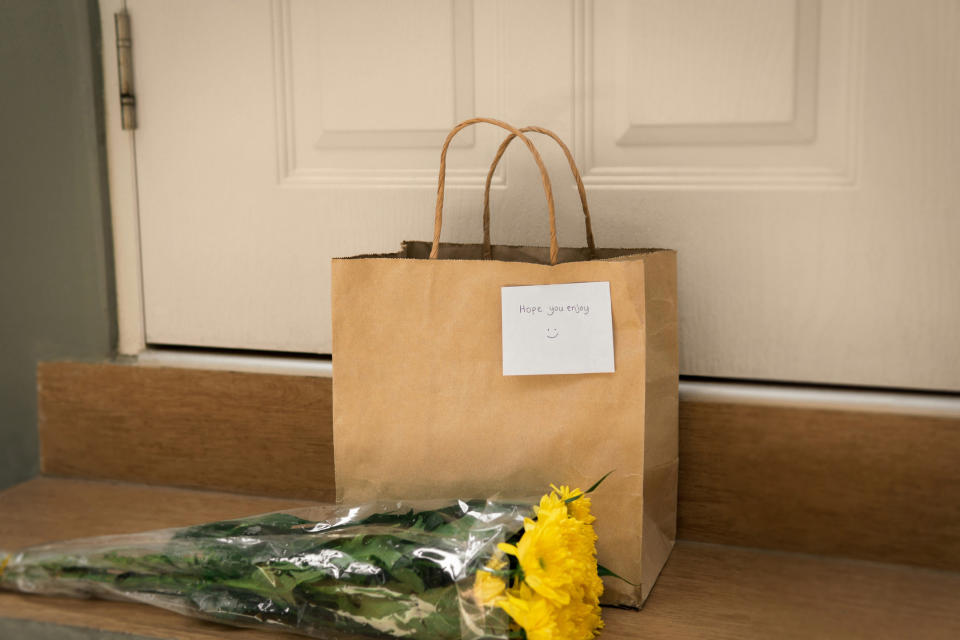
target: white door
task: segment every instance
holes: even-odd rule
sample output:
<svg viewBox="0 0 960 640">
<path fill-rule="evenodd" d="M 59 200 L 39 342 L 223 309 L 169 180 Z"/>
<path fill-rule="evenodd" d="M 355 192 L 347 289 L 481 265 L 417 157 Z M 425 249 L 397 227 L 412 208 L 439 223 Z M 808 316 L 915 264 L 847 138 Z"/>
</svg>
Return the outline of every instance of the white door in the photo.
<svg viewBox="0 0 960 640">
<path fill-rule="evenodd" d="M 482 115 L 554 129 L 572 145 L 585 175 L 599 246 L 665 246 L 679 249 L 681 372 L 688 375 L 960 390 L 960 39 L 960 3 L 956 0 L 642 0 L 523 0 L 316 1 L 312 0 L 127 0 L 132 25 L 139 126 L 134 135 L 145 332 L 148 343 L 330 353 L 329 258 L 397 249 L 401 240 L 430 238 L 439 147 L 446 130 L 463 118 Z M 445 240 L 478 242 L 482 178 L 504 132 L 488 127 L 465 131 L 451 154 Z M 494 183 L 494 242 L 545 244 L 545 209 L 532 163 L 518 144 L 508 154 Z M 576 196 L 562 157 L 544 141 L 541 145 L 557 187 L 561 244 L 583 244 Z M 103 0 L 105 15 L 119 1 Z"/>
</svg>

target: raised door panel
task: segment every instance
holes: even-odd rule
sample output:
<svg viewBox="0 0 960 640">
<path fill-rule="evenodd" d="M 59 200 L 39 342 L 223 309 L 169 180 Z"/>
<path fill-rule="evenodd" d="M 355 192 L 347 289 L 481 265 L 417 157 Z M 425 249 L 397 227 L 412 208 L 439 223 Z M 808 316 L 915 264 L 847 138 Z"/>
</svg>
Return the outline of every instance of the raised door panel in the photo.
<svg viewBox="0 0 960 640">
<path fill-rule="evenodd" d="M 400 5 L 392 2 L 208 1 L 203 2 L 131 0 L 127 3 L 133 22 L 140 121 L 136 141 L 146 336 L 148 343 L 322 353 L 330 353 L 329 262 L 335 256 L 397 250 L 402 240 L 432 237 L 433 203 L 440 144 L 453 124 L 473 113 L 499 114 L 502 110 L 500 4 L 450 0 Z M 449 184 L 471 183 L 477 216 L 469 227 L 475 240 L 480 230 L 478 190 L 501 137 L 493 130 L 465 131 L 453 144 Z M 462 199 L 452 192 L 447 238 L 464 237 L 469 223 L 456 215 Z M 505 191 L 509 159 L 495 177 L 494 188 Z"/>
<path fill-rule="evenodd" d="M 577 15 L 580 56 L 578 142 L 601 244 L 622 243 L 673 247 L 679 250 L 681 372 L 690 375 L 862 385 L 960 390 L 960 254 L 953 249 L 960 235 L 960 183 L 954 178 L 960 163 L 960 136 L 953 120 L 960 105 L 960 5 L 952 0 L 917 4 L 904 1 L 806 0 L 710 2 L 706 0 L 587 1 Z"/>
</svg>

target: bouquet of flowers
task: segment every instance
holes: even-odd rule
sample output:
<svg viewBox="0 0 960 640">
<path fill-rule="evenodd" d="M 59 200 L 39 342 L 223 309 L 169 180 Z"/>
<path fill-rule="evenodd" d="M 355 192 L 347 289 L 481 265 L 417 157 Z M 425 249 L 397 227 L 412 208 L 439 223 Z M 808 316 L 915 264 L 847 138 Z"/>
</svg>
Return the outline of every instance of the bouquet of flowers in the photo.
<svg viewBox="0 0 960 640">
<path fill-rule="evenodd" d="M 392 637 L 419 640 L 522 638 L 533 640 L 592 638 L 602 625 L 598 601 L 603 589 L 597 566 L 589 493 L 596 485 L 586 492 L 559 486 L 536 502 L 460 501 L 447 505 L 394 503 L 344 507 L 317 507 L 184 528 L 50 544 L 0 554 L 0 588 L 29 593 L 117 599 L 147 603 L 189 615 L 242 626 L 271 627 L 319 638 Z"/>
</svg>

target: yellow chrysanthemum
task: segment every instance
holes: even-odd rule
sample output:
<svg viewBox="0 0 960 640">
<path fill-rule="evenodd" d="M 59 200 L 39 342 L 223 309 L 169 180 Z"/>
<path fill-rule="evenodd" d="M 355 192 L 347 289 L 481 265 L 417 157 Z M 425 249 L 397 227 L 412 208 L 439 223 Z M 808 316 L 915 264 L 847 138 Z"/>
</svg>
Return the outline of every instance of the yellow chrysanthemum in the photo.
<svg viewBox="0 0 960 640">
<path fill-rule="evenodd" d="M 495 604 L 508 613 L 517 625 L 525 630 L 528 640 L 590 640 L 602 626 L 599 598 L 603 590 L 602 580 L 598 577 L 595 544 L 597 537 L 592 526 L 595 519 L 590 512 L 591 503 L 580 490 L 554 486 L 552 492 L 544 496 L 534 508 L 536 520 L 525 518 L 523 534 L 516 545 L 501 543 L 498 549 L 517 558 L 520 569 L 512 587 L 499 596 Z M 574 496 L 581 496 L 571 502 L 565 501 Z"/>
<path fill-rule="evenodd" d="M 500 544 L 500 549 L 509 554 L 516 556 L 522 569 L 525 583 L 539 594 L 559 604 L 568 604 L 571 587 L 579 570 L 578 562 L 570 543 L 570 524 L 574 521 L 566 516 L 553 515 L 546 517 L 541 513 L 535 522 L 529 519 L 525 520 L 525 532 L 516 546 L 505 544 Z"/>
<path fill-rule="evenodd" d="M 489 607 L 496 605 L 506 590 L 506 584 L 504 580 L 484 570 L 479 570 L 476 575 L 473 592 L 475 601 L 482 606 Z"/>
<path fill-rule="evenodd" d="M 527 640 L 558 640 L 564 636 L 559 635 L 556 621 L 557 609 L 552 602 L 535 593 L 524 583 L 519 588 L 510 590 L 503 601 L 499 605 L 526 633 Z"/>
<path fill-rule="evenodd" d="M 587 496 L 578 488 L 571 488 L 565 485 L 558 487 L 555 485 L 550 485 L 558 495 L 560 500 L 565 502 L 570 514 L 578 520 L 587 524 L 591 524 L 597 519 L 591 513 L 592 504 L 591 499 Z M 566 500 L 579 496 L 577 499 L 567 503 Z"/>
<path fill-rule="evenodd" d="M 497 550 L 486 564 L 485 569 L 478 570 L 476 574 L 473 588 L 474 600 L 479 604 L 486 607 L 491 607 L 497 604 L 503 597 L 506 590 L 506 581 L 492 572 L 502 570 L 508 566 L 502 552 Z"/>
<path fill-rule="evenodd" d="M 563 499 L 558 496 L 554 491 L 541 497 L 540 503 L 534 507 L 534 511 L 539 520 L 553 517 L 566 517 L 568 513 L 567 505 L 565 504 Z"/>
<path fill-rule="evenodd" d="M 592 527 L 567 514 L 566 508 L 557 508 L 555 504 L 564 505 L 554 493 L 549 498 L 541 502 L 537 520 L 525 519 L 525 531 L 517 545 L 500 544 L 500 548 L 506 553 L 516 556 L 523 572 L 524 580 L 534 591 L 558 604 L 567 604 L 576 586 L 583 587 L 592 581 L 591 577 L 596 575 L 595 546 L 596 537 Z"/>
<path fill-rule="evenodd" d="M 554 620 L 556 626 L 557 640 L 588 640 L 595 637 L 597 631 L 603 626 L 599 606 L 592 605 L 584 602 L 572 602 L 568 605 L 556 609 Z"/>
</svg>

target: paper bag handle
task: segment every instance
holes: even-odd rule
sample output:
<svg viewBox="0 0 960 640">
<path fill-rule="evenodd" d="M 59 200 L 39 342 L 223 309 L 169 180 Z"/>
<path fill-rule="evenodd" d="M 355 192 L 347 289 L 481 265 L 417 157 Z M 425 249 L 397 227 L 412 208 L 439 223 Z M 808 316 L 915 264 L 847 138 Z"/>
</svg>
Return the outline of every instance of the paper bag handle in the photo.
<svg viewBox="0 0 960 640">
<path fill-rule="evenodd" d="M 546 168 L 538 151 L 533 143 L 518 129 L 502 121 L 489 118 L 478 117 L 466 120 L 455 126 L 446 137 L 442 147 L 438 181 L 433 244 L 429 258 L 436 259 L 439 253 L 439 245 L 442 226 L 442 213 L 444 198 L 446 163 L 446 156 L 449 145 L 456 134 L 463 129 L 474 124 L 481 123 L 493 124 L 509 131 L 513 136 L 521 139 L 532 153 L 540 173 L 548 207 L 550 234 L 550 265 L 556 265 L 558 259 L 559 249 L 557 240 L 555 207 L 551 184 Z"/>
<path fill-rule="evenodd" d="M 590 215 L 585 188 L 574 158 L 569 148 L 556 133 L 541 127 L 530 126 L 519 129 L 522 132 L 537 132 L 548 136 L 557 142 L 567 159 L 578 189 L 585 221 L 586 240 L 588 249 L 588 258 L 593 259 L 595 252 L 595 246 Z M 517 136 L 511 133 L 504 139 L 499 148 L 487 174 L 484 192 L 483 219 L 483 257 L 490 260 L 492 256 L 490 233 L 490 192 L 493 176 L 498 165 L 508 146 Z"/>
</svg>

